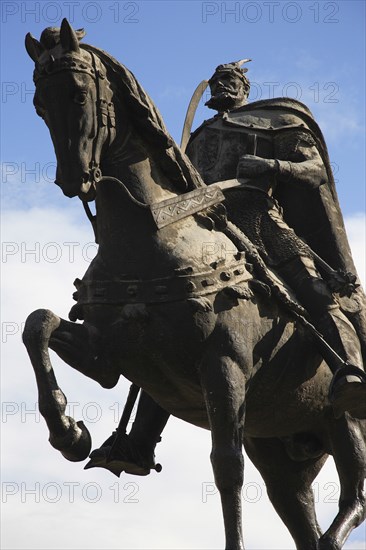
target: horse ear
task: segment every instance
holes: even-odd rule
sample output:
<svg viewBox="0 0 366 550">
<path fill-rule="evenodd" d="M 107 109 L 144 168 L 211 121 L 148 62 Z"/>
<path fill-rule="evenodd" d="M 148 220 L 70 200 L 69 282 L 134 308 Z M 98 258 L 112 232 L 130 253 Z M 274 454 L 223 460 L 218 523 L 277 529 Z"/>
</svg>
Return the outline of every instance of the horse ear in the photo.
<svg viewBox="0 0 366 550">
<path fill-rule="evenodd" d="M 77 35 L 71 26 L 66 18 L 64 18 L 61 23 L 60 36 L 61 44 L 65 51 L 70 51 L 79 52 L 80 49 Z"/>
<path fill-rule="evenodd" d="M 28 54 L 34 62 L 36 62 L 41 54 L 44 50 L 44 48 L 41 44 L 37 39 L 33 37 L 31 33 L 27 33 L 25 40 L 25 44 L 26 50 Z"/>
</svg>

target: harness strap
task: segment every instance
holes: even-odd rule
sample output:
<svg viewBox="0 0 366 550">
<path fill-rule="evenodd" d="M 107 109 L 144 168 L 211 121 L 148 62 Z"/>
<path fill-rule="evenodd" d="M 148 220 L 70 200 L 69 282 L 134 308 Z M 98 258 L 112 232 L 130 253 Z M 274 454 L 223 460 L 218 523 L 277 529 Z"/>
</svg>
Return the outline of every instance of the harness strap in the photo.
<svg viewBox="0 0 366 550">
<path fill-rule="evenodd" d="M 113 281 L 109 280 L 89 281 L 84 281 L 80 284 L 79 280 L 75 281 L 77 291 L 74 296 L 79 306 L 88 305 L 112 305 L 138 303 L 153 304 L 179 301 L 192 298 L 198 298 L 218 292 L 228 287 L 235 287 L 248 282 L 253 278 L 245 266 L 243 253 L 237 253 L 229 264 L 222 263 L 205 272 L 182 275 L 177 274 L 170 277 L 146 280 L 125 280 Z"/>
<path fill-rule="evenodd" d="M 216 204 L 223 202 L 226 199 L 221 189 L 230 189 L 234 187 L 239 187 L 245 185 L 245 180 L 240 181 L 236 179 L 228 180 L 211 185 L 198 188 L 188 192 L 150 205 L 142 202 L 135 198 L 123 182 L 117 178 L 110 176 L 103 176 L 99 178 L 98 183 L 110 181 L 116 183 L 132 203 L 141 208 L 150 210 L 157 228 L 160 229 L 177 221 L 203 211 Z M 91 222 L 96 236 L 96 226 L 97 222 L 96 217 L 92 215 L 89 207 L 84 202 L 84 208 L 88 218 Z"/>
<path fill-rule="evenodd" d="M 96 244 L 97 243 L 98 245 L 97 228 L 97 216 L 92 214 L 91 210 L 89 206 L 89 203 L 85 201 L 82 201 L 83 207 L 86 214 L 88 218 L 91 223 L 93 230 Z"/>
</svg>

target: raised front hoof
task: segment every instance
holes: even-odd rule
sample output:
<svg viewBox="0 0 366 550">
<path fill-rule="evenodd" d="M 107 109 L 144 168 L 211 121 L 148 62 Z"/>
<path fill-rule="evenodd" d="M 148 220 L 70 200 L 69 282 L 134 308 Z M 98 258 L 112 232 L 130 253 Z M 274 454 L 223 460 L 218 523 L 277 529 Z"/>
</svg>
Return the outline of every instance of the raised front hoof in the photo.
<svg viewBox="0 0 366 550">
<path fill-rule="evenodd" d="M 88 458 L 92 444 L 90 433 L 82 421 L 75 422 L 75 420 L 70 417 L 69 418 L 70 425 L 65 435 L 55 437 L 51 435 L 49 439 L 50 444 L 56 449 L 60 451 L 63 456 L 68 460 L 74 462 L 82 461 Z"/>
</svg>

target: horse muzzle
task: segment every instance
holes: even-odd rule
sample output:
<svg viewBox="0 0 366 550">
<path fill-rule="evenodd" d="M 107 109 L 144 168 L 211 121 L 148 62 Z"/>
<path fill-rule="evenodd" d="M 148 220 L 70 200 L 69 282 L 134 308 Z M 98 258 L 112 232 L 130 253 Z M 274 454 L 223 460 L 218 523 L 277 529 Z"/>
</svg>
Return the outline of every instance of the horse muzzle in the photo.
<svg viewBox="0 0 366 550">
<path fill-rule="evenodd" d="M 101 174 L 99 169 L 90 170 L 90 174 L 85 172 L 83 176 L 79 181 L 72 182 L 65 182 L 58 179 L 55 180 L 56 185 L 60 187 L 64 195 L 70 198 L 78 196 L 82 201 L 91 201 L 95 199 L 96 191 L 96 182 L 101 178 Z"/>
<path fill-rule="evenodd" d="M 85 202 L 89 202 L 95 199 L 96 193 L 96 185 L 102 178 L 102 173 L 99 167 L 95 167 L 89 170 L 91 171 L 86 176 L 85 181 L 81 184 L 80 189 L 78 195 L 81 200 Z"/>
<path fill-rule="evenodd" d="M 84 183 L 83 183 L 80 188 L 78 195 L 81 200 L 85 202 L 89 202 L 95 199 L 96 193 L 96 182 L 94 181 L 89 181 Z"/>
</svg>

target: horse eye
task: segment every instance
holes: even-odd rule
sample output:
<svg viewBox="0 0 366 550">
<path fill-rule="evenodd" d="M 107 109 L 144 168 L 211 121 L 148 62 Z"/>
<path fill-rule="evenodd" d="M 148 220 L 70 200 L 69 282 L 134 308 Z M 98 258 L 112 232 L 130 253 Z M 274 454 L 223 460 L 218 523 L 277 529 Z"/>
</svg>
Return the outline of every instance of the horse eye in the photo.
<svg viewBox="0 0 366 550">
<path fill-rule="evenodd" d="M 86 103 L 87 93 L 87 91 L 85 90 L 79 90 L 81 91 L 77 91 L 74 96 L 74 102 L 78 104 L 83 105 Z"/>
</svg>

